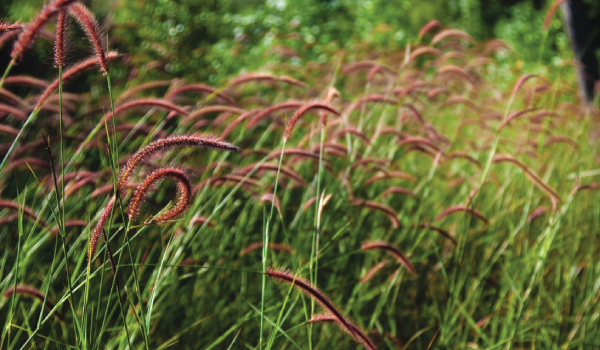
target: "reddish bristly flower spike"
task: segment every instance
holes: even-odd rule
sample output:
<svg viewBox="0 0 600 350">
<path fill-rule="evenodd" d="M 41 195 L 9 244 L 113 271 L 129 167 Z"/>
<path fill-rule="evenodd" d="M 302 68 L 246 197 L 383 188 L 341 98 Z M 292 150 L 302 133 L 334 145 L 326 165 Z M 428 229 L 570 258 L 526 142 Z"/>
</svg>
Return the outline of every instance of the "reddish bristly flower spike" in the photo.
<svg viewBox="0 0 600 350">
<path fill-rule="evenodd" d="M 69 7 L 76 0 L 55 0 L 42 9 L 34 20 L 24 28 L 14 45 L 11 54 L 11 64 L 15 63 L 21 58 L 23 54 L 32 44 L 36 35 L 44 26 L 56 13 Z"/>
<path fill-rule="evenodd" d="M 415 182 L 417 179 L 413 176 L 409 174 L 399 171 L 390 171 L 388 172 L 381 172 L 377 174 L 366 180 L 364 184 L 369 184 L 378 181 L 388 179 L 403 179 L 408 181 Z"/>
<path fill-rule="evenodd" d="M 304 103 L 297 101 L 287 101 L 282 103 L 269 107 L 257 113 L 247 124 L 247 128 L 250 128 L 254 126 L 267 115 L 276 111 L 281 110 L 292 109 L 296 109 L 302 107 Z"/>
<path fill-rule="evenodd" d="M 542 216 L 548 212 L 551 208 L 545 204 L 534 209 L 528 216 L 527 220 L 530 224 L 537 218 Z"/>
<path fill-rule="evenodd" d="M 133 155 L 124 167 L 118 182 L 118 190 L 123 189 L 127 184 L 137 166 L 143 161 L 154 155 L 178 148 L 192 147 L 199 148 L 207 148 L 228 151 L 238 151 L 239 148 L 227 142 L 221 141 L 209 136 L 197 135 L 184 135 L 180 136 L 174 136 L 154 141 L 141 149 Z"/>
<path fill-rule="evenodd" d="M 154 98 L 143 98 L 123 103 L 116 107 L 114 111 L 116 115 L 133 108 L 145 106 L 154 107 L 166 110 L 172 112 L 186 116 L 189 115 L 187 111 L 180 107 L 167 100 L 158 99 Z M 108 112 L 103 118 L 103 122 L 105 121 L 107 122 L 111 120 L 113 116 L 112 112 Z"/>
<path fill-rule="evenodd" d="M 387 259 L 380 262 L 371 268 L 360 281 L 361 285 L 366 283 L 375 276 L 375 274 L 385 267 L 391 263 L 391 261 Z"/>
<path fill-rule="evenodd" d="M 506 126 L 509 122 L 513 120 L 536 110 L 538 109 L 536 108 L 531 108 L 520 111 L 514 112 L 510 114 L 505 118 L 500 125 L 499 124 L 498 130 L 500 130 Z"/>
<path fill-rule="evenodd" d="M 420 31 L 418 35 L 419 39 L 422 39 L 428 32 L 434 28 L 442 26 L 440 25 L 442 24 L 438 21 L 436 20 L 432 20 L 426 24 Z"/>
<path fill-rule="evenodd" d="M 180 169 L 171 167 L 164 167 L 156 170 L 147 176 L 141 184 L 135 191 L 133 196 L 129 204 L 129 218 L 131 222 L 136 219 L 139 213 L 140 208 L 155 184 L 159 181 L 166 179 L 171 179 L 177 182 L 178 199 L 173 207 L 165 211 L 161 214 L 153 219 L 152 222 L 159 222 L 171 220 L 182 215 L 187 209 L 191 200 L 192 192 L 192 187 L 190 181 L 185 172 Z"/>
<path fill-rule="evenodd" d="M 58 14 L 56 30 L 56 35 L 54 51 L 55 67 L 58 68 L 63 68 L 65 64 L 65 40 L 66 32 L 67 16 L 66 11 L 63 10 Z"/>
<path fill-rule="evenodd" d="M 392 228 L 396 229 L 400 226 L 400 222 L 395 211 L 391 208 L 387 206 L 373 201 L 369 201 L 361 199 L 355 199 L 351 201 L 351 205 L 356 206 L 360 206 L 365 207 L 369 209 L 380 211 L 388 217 L 392 223 Z"/>
<path fill-rule="evenodd" d="M 298 109 L 289 122 L 284 134 L 284 140 L 288 140 L 296 123 L 300 117 L 310 110 L 315 109 L 320 109 L 339 116 L 341 114 L 333 108 L 326 104 L 322 102 L 311 102 L 304 105 Z"/>
<path fill-rule="evenodd" d="M 422 55 L 426 55 L 439 56 L 443 53 L 439 50 L 431 47 L 419 47 L 410 54 L 409 59 L 410 62 L 414 61 L 416 58 Z"/>
<path fill-rule="evenodd" d="M 244 110 L 236 107 L 223 105 L 211 105 L 213 106 L 208 106 L 200 108 L 190 113 L 185 118 L 181 120 L 181 124 L 185 125 L 190 123 L 200 116 L 210 113 L 219 112 L 224 112 L 233 114 L 237 114 L 241 115 L 248 112 Z M 212 124 L 216 126 L 221 123 L 219 123 L 215 120 Z"/>
<path fill-rule="evenodd" d="M 206 223 L 207 223 L 207 226 L 211 227 L 215 227 L 215 226 L 214 222 L 210 221 L 206 218 L 202 216 L 197 216 L 199 217 L 195 217 L 191 220 L 190 221 L 190 225 L 203 225 Z M 208 224 L 207 222 L 208 221 Z"/>
<path fill-rule="evenodd" d="M 388 196 L 392 194 L 402 194 L 410 196 L 414 196 L 415 194 L 414 192 L 406 188 L 397 186 L 394 186 L 387 189 L 381 194 L 382 198 L 386 198 Z"/>
<path fill-rule="evenodd" d="M 4 21 L 0 21 L 0 33 L 1 33 L 5 31 L 10 31 L 18 29 L 22 29 L 23 25 L 19 22 L 12 23 Z"/>
<path fill-rule="evenodd" d="M 336 319 L 341 328 L 342 328 L 368 348 L 366 349 L 374 350 L 376 347 L 369 338 L 344 316 L 341 313 L 333 304 L 324 293 L 304 279 L 296 276 L 289 272 L 280 270 L 276 270 L 272 268 L 267 268 L 266 273 L 269 276 L 275 279 L 289 284 L 293 284 L 294 287 L 300 290 L 316 301 L 328 312 Z"/>
<path fill-rule="evenodd" d="M 0 200 L 0 208 L 7 208 L 15 210 L 20 211 L 22 212 L 24 216 L 31 218 L 31 220 L 36 221 L 42 226 L 46 226 L 47 223 L 36 215 L 34 211 L 30 208 L 13 201 L 7 200 Z"/>
<path fill-rule="evenodd" d="M 512 156 L 508 155 L 499 155 L 494 157 L 493 163 L 507 162 L 512 163 L 519 167 L 525 174 L 537 187 L 548 195 L 553 201 L 560 202 L 562 201 L 560 197 L 556 191 L 542 180 L 534 171 L 518 160 Z"/>
<path fill-rule="evenodd" d="M 530 79 L 539 76 L 536 74 L 527 74 L 520 76 L 513 88 L 511 95 L 515 97 L 516 93 L 519 89 L 526 81 Z"/>
<path fill-rule="evenodd" d="M 166 99 L 172 99 L 178 95 L 183 93 L 190 92 L 197 92 L 203 93 L 214 94 L 226 102 L 232 105 L 236 106 L 237 104 L 232 98 L 224 93 L 219 91 L 214 87 L 203 84 L 189 84 L 174 89 L 168 92 L 165 96 Z"/>
<path fill-rule="evenodd" d="M 74 76 L 98 64 L 98 60 L 95 56 L 79 63 L 75 65 L 63 72 L 62 78 L 63 82 L 67 81 Z M 46 89 L 40 96 L 36 104 L 35 109 L 38 109 L 42 107 L 44 103 L 50 96 L 58 87 L 59 83 L 59 78 L 56 78 Z M 111 52 L 107 55 L 107 59 L 112 59 L 117 57 L 120 55 L 116 52 Z"/>
<path fill-rule="evenodd" d="M 96 252 L 100 237 L 101 237 L 104 226 L 109 219 L 111 214 L 112 209 L 115 201 L 114 195 L 109 201 L 103 210 L 99 220 L 91 232 L 89 247 L 88 256 L 89 261 L 91 262 Z"/>
<path fill-rule="evenodd" d="M 35 299 L 41 303 L 45 303 L 46 308 L 50 311 L 55 308 L 55 304 L 50 300 L 38 289 L 28 285 L 20 284 L 16 286 L 12 286 L 3 293 L 3 298 L 8 298 L 15 294 L 26 296 L 30 298 Z M 64 322 L 64 318 L 60 312 L 55 311 L 53 315 L 55 317 L 61 322 Z"/>
<path fill-rule="evenodd" d="M 379 64 L 379 63 L 372 61 L 361 61 L 349 65 L 342 70 L 341 75 L 347 75 L 360 70 L 367 69 L 371 69 L 376 66 L 380 67 L 382 70 L 391 75 L 397 75 L 398 72 L 388 67 Z"/>
<path fill-rule="evenodd" d="M 451 214 L 457 212 L 465 212 L 475 217 L 476 218 L 481 220 L 487 224 L 489 223 L 489 222 L 482 213 L 477 210 L 464 205 L 455 205 L 457 206 L 452 206 L 446 209 L 439 214 L 434 220 L 434 221 L 438 221 Z"/>
<path fill-rule="evenodd" d="M 172 80 L 160 80 L 158 81 L 154 81 L 138 85 L 127 90 L 122 93 L 116 100 L 124 100 L 140 92 L 150 89 L 168 86 L 172 84 Z"/>
<path fill-rule="evenodd" d="M 470 35 L 465 32 L 461 30 L 455 29 L 447 29 L 442 31 L 435 35 L 432 39 L 431 44 L 434 45 L 448 38 L 453 38 L 465 41 L 470 43 L 474 43 L 475 41 Z"/>
<path fill-rule="evenodd" d="M 242 76 L 233 80 L 229 85 L 231 87 L 237 86 L 248 82 L 255 81 L 267 81 L 280 82 L 301 87 L 306 87 L 306 84 L 302 82 L 292 78 L 288 76 L 276 76 L 269 73 L 265 73 L 256 72 L 252 73 L 249 73 Z"/>
<path fill-rule="evenodd" d="M 69 7 L 69 14 L 77 19 L 86 34 L 96 53 L 98 61 L 105 76 L 108 72 L 109 68 L 105 49 L 102 44 L 99 26 L 94 15 L 87 7 L 80 3 L 78 1 Z"/>
<path fill-rule="evenodd" d="M 563 3 L 567 1 L 568 0 L 555 0 L 550 7 L 547 12 L 545 17 L 544 24 L 543 26 L 546 31 L 548 30 L 552 19 L 556 11 L 560 6 Z"/>
<path fill-rule="evenodd" d="M 4 82 L 4 86 L 12 85 L 16 85 L 33 87 L 43 89 L 47 88 L 49 83 L 47 81 L 29 76 L 8 76 Z"/>
<path fill-rule="evenodd" d="M 5 113 L 14 115 L 17 118 L 21 120 L 26 120 L 27 116 L 26 112 L 22 111 L 22 110 L 12 106 L 0 103 L 0 112 L 4 112 Z"/>
<path fill-rule="evenodd" d="M 420 124 L 424 124 L 425 122 L 425 121 L 419 112 L 414 105 L 408 103 L 404 103 L 403 106 L 409 109 L 414 117 Z"/>
<path fill-rule="evenodd" d="M 363 250 L 369 250 L 373 249 L 384 250 L 395 258 L 396 258 L 397 262 L 401 264 L 414 276 L 416 276 L 416 272 L 413 266 L 405 255 L 397 248 L 386 242 L 382 241 L 377 241 L 373 242 L 369 242 L 362 245 L 361 248 Z"/>
<path fill-rule="evenodd" d="M 368 144 L 370 144 L 370 141 L 368 137 L 361 131 L 354 127 L 349 127 L 338 130 L 332 136 L 333 139 L 344 136 L 347 134 L 350 134 L 356 136 L 363 141 Z"/>
<path fill-rule="evenodd" d="M 456 246 L 457 242 L 455 238 L 450 235 L 447 231 L 438 227 L 434 226 L 427 222 L 422 223 L 417 226 L 420 228 L 424 228 L 432 230 L 439 233 L 440 234 L 445 238 L 449 240 Z"/>
<path fill-rule="evenodd" d="M 347 333 L 351 335 L 357 342 L 363 343 L 360 337 L 356 336 L 355 334 L 350 332 L 346 329 L 343 326 L 335 316 L 325 312 L 324 313 L 316 314 L 306 322 L 310 324 L 315 323 L 335 323 Z M 359 328 L 355 325 L 351 323 L 350 325 L 355 333 L 361 333 L 364 338 L 366 338 L 370 345 L 364 344 L 368 349 L 370 349 L 369 345 L 374 346 L 371 340 L 367 338 Z"/>
</svg>

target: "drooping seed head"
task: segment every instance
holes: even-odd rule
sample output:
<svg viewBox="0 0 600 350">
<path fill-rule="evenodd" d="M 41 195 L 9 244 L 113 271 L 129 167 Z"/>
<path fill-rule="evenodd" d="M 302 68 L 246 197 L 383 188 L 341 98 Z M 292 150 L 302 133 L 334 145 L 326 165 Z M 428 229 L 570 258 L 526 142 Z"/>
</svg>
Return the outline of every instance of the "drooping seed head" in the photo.
<svg viewBox="0 0 600 350">
<path fill-rule="evenodd" d="M 134 193 L 129 205 L 129 217 L 130 221 L 135 220 L 143 203 L 148 196 L 153 187 L 157 182 L 168 178 L 177 181 L 177 186 L 178 198 L 176 204 L 170 209 L 153 219 L 153 222 L 159 222 L 171 220 L 183 214 L 187 209 L 190 203 L 192 194 L 192 187 L 189 179 L 183 170 L 172 167 L 164 167 L 156 170 L 147 176 Z"/>
<path fill-rule="evenodd" d="M 62 78 L 63 82 L 68 80 L 72 77 L 98 64 L 98 60 L 97 57 L 92 57 L 81 62 L 71 67 L 63 72 Z M 50 96 L 59 86 L 59 78 L 56 78 L 46 89 L 40 96 L 36 104 L 35 109 L 41 108 L 44 103 Z M 120 55 L 114 51 L 108 54 L 106 58 L 111 59 L 118 57 Z"/>
<path fill-rule="evenodd" d="M 341 115 L 338 111 L 326 104 L 322 102 L 311 102 L 304 105 L 297 110 L 289 122 L 284 134 L 284 140 L 288 140 L 294 127 L 299 118 L 307 112 L 312 109 L 321 109 L 336 115 Z"/>
<path fill-rule="evenodd" d="M 406 256 L 397 248 L 386 242 L 382 241 L 375 241 L 373 242 L 369 242 L 362 245 L 361 248 L 363 250 L 377 249 L 386 251 L 394 257 L 395 257 L 398 262 L 405 266 L 405 267 L 414 277 L 416 274 L 415 269 Z"/>
<path fill-rule="evenodd" d="M 55 304 L 45 296 L 46 295 L 36 288 L 28 285 L 18 284 L 20 285 L 9 287 L 3 294 L 3 298 L 8 298 L 15 294 L 26 296 L 30 298 L 35 299 L 41 303 L 45 303 L 46 308 L 50 311 L 55 308 Z M 64 322 L 64 318 L 60 312 L 55 311 L 53 315 L 61 322 Z"/>
<path fill-rule="evenodd" d="M 0 21 L 0 33 L 7 31 L 17 30 L 18 29 L 22 29 L 23 25 L 18 21 L 14 23 L 12 23 L 5 21 Z"/>
<path fill-rule="evenodd" d="M 123 189 L 133 174 L 134 171 L 141 162 L 157 154 L 163 153 L 173 149 L 186 147 L 207 148 L 228 151 L 237 151 L 239 148 L 227 142 L 220 141 L 210 136 L 196 135 L 183 135 L 179 136 L 174 136 L 154 141 L 141 149 L 132 156 L 123 169 L 118 182 L 118 188 Z"/>
<path fill-rule="evenodd" d="M 365 345 L 369 349 L 376 349 L 376 348 L 370 339 L 351 322 L 338 310 L 324 293 L 304 279 L 293 274 L 287 271 L 272 269 L 274 268 L 267 268 L 266 273 L 269 276 L 277 280 L 290 284 L 303 292 L 316 301 L 328 312 L 334 317 L 335 317 L 339 325 L 350 334 Z"/>
</svg>

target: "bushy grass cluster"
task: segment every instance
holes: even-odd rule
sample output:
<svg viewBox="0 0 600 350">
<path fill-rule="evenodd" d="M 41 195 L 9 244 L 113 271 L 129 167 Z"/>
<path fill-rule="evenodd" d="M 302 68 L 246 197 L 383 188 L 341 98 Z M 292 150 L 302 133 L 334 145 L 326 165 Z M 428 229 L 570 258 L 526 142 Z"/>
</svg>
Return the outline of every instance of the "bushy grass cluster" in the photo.
<svg viewBox="0 0 600 350">
<path fill-rule="evenodd" d="M 255 72 L 231 78 L 223 86 L 180 80 L 137 82 L 138 67 L 128 66 L 127 54 L 108 51 L 92 12 L 76 1 L 54 0 L 30 23 L 0 23 L 0 39 L 14 44 L 12 60 L 0 84 L 0 186 L 1 308 L 2 330 L 0 348 L 155 349 L 331 349 L 335 348 L 398 349 L 594 348 L 599 346 L 600 272 L 597 226 L 600 220 L 598 196 L 598 107 L 579 102 L 572 64 L 567 63 L 547 75 L 527 74 L 497 64 L 496 53 L 511 53 L 503 41 L 476 42 L 468 33 L 431 21 L 422 28 L 418 41 L 395 53 L 351 53 L 364 59 L 350 62 L 342 51 L 334 62 L 310 63 L 282 74 Z M 55 39 L 56 81 L 10 75 L 10 70 L 35 40 Z M 76 22 L 87 34 L 94 56 L 80 63 L 65 64 L 64 36 Z M 88 91 L 69 89 L 73 78 L 84 74 L 96 80 Z M 111 64 L 127 66 L 129 78 L 111 81 Z M 56 19 L 56 35 L 45 34 Z"/>
</svg>

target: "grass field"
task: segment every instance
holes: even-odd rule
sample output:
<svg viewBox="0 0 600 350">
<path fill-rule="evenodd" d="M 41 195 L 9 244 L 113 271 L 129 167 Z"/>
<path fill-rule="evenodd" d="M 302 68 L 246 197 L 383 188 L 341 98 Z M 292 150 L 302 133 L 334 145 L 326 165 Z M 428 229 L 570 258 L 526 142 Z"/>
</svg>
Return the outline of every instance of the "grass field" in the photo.
<svg viewBox="0 0 600 350">
<path fill-rule="evenodd" d="M 130 67 L 124 53 L 107 51 L 92 14 L 67 0 L 56 0 L 28 25 L 0 24 L 0 35 L 10 36 L 15 66 L 34 40 L 44 40 L 42 19 L 58 20 L 56 40 L 56 81 L 6 74 L 0 85 L 0 145 L 1 153 L 0 246 L 5 251 L 0 261 L 2 349 L 165 349 L 353 349 L 600 349 L 600 275 L 598 231 L 600 220 L 598 146 L 598 104 L 585 105 L 578 98 L 574 64 L 570 62 L 529 72 L 498 60 L 512 51 L 501 41 L 476 42 L 467 33 L 433 23 L 425 26 L 420 40 L 400 51 L 339 53 L 330 62 L 288 66 L 232 77 L 220 87 L 185 80 L 144 81 L 144 73 L 157 67 Z M 78 23 L 89 36 L 94 55 L 81 64 L 65 63 L 61 32 Z M 113 65 L 127 70 L 126 78 L 110 79 Z M 65 22 L 69 15 L 79 22 Z"/>
</svg>

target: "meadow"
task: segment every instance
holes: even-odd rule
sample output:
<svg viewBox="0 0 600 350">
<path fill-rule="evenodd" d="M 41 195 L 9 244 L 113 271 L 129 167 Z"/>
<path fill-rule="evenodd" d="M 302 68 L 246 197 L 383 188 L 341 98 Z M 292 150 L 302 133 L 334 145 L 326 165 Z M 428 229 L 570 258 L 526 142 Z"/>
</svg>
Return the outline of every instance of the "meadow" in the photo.
<svg viewBox="0 0 600 350">
<path fill-rule="evenodd" d="M 550 68 L 537 61 L 535 72 L 501 60 L 513 50 L 502 40 L 477 41 L 466 32 L 434 20 L 424 24 L 416 40 L 400 50 L 371 50 L 367 44 L 351 53 L 340 49 L 323 62 L 311 61 L 299 66 L 287 64 L 233 76 L 218 84 L 176 78 L 164 80 L 145 79 L 159 64 L 134 65 L 126 52 L 112 52 L 92 11 L 74 0 L 53 0 L 30 23 L 0 22 L 0 47 L 11 46 L 10 61 L 0 83 L 0 243 L 4 252 L 0 261 L 0 318 L 3 322 L 0 349 L 591 349 L 600 347 L 600 274 L 598 228 L 600 221 L 598 146 L 600 113 L 596 99 L 589 105 L 579 99 L 574 60 L 564 60 Z M 36 41 L 53 48 L 53 80 L 13 73 L 25 56 L 35 54 Z M 86 46 L 64 44 L 74 26 L 87 35 Z M 86 60 L 71 62 L 69 50 L 92 53 Z M 116 68 L 127 74 L 110 75 Z"/>
</svg>

